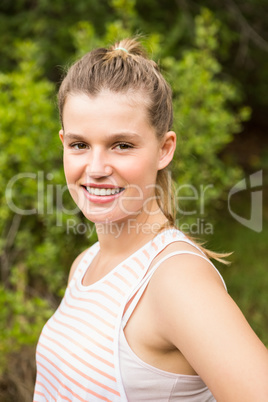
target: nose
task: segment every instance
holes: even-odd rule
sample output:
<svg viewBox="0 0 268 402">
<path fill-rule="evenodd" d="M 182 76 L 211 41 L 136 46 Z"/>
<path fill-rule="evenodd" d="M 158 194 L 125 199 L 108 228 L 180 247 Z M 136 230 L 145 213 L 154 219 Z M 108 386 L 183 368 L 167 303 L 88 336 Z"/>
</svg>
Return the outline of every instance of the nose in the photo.
<svg viewBox="0 0 268 402">
<path fill-rule="evenodd" d="M 106 152 L 102 151 L 104 150 L 96 149 L 94 150 L 92 149 L 89 156 L 87 161 L 86 172 L 89 177 L 96 179 L 104 177 L 109 177 L 112 173 L 113 170 L 109 162 L 109 158 Z"/>
</svg>

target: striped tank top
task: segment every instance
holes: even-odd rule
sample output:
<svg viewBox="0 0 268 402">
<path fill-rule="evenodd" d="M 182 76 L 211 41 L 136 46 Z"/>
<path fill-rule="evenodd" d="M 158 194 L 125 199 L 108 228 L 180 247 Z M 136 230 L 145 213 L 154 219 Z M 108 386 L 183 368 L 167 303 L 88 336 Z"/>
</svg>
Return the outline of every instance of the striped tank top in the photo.
<svg viewBox="0 0 268 402">
<path fill-rule="evenodd" d="M 102 401 L 113 402 L 122 402 L 127 400 L 120 370 L 119 347 L 120 331 L 122 331 L 122 323 L 129 318 L 132 309 L 130 303 L 134 296 L 142 292 L 156 268 L 156 266 L 147 273 L 149 267 L 154 258 L 169 244 L 178 241 L 186 242 L 193 245 L 185 235 L 176 229 L 169 229 L 162 232 L 117 266 L 103 278 L 90 286 L 81 285 L 83 278 L 91 262 L 99 251 L 99 243 L 95 243 L 86 253 L 76 269 L 59 307 L 43 328 L 37 347 L 36 354 L 37 372 L 34 397 L 34 402 L 70 401 L 68 402 L 98 402 Z"/>
</svg>

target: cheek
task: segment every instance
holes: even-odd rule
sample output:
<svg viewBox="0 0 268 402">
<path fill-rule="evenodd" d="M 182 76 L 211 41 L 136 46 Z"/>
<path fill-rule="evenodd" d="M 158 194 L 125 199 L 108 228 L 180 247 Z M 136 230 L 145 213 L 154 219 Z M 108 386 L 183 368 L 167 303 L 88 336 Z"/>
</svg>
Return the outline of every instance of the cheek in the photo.
<svg viewBox="0 0 268 402">
<path fill-rule="evenodd" d="M 155 192 L 157 174 L 157 170 L 154 162 L 148 163 L 150 161 L 146 160 L 141 160 L 134 166 L 128 170 L 127 180 L 130 185 L 132 195 L 139 196 L 143 199 L 154 196 Z"/>
<path fill-rule="evenodd" d="M 63 160 L 64 170 L 67 182 L 70 181 L 71 181 L 77 177 L 80 173 L 82 168 L 81 165 L 81 160 L 78 159 L 80 158 L 76 158 L 66 153 L 67 154 L 64 154 Z"/>
</svg>

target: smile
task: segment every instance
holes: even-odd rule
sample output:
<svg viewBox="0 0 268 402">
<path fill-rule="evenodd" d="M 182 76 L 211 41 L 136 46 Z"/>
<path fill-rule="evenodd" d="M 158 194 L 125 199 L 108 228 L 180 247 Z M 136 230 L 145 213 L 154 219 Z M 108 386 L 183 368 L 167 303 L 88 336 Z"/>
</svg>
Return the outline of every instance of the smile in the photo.
<svg viewBox="0 0 268 402">
<path fill-rule="evenodd" d="M 108 188 L 90 187 L 87 186 L 85 187 L 89 194 L 97 196 L 108 196 L 117 194 L 125 189 L 121 188 Z"/>
</svg>

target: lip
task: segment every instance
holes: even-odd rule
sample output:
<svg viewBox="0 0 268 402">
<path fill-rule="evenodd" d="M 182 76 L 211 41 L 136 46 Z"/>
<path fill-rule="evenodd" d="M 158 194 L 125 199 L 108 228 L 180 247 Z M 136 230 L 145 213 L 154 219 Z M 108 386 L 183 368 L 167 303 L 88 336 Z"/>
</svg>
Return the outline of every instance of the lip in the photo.
<svg viewBox="0 0 268 402">
<path fill-rule="evenodd" d="M 110 203 L 114 201 L 119 197 L 121 196 L 125 189 L 121 187 L 117 186 L 101 184 L 102 185 L 86 185 L 86 187 L 99 188 L 119 188 L 122 190 L 118 193 L 117 193 L 105 196 L 96 195 L 90 194 L 87 190 L 83 184 L 82 187 L 82 188 L 86 197 L 90 202 L 98 204 L 103 204 Z"/>
<path fill-rule="evenodd" d="M 100 188 L 123 188 L 120 186 L 118 186 L 106 183 L 99 184 L 93 183 L 86 183 L 81 186 L 85 187 Z"/>
</svg>

